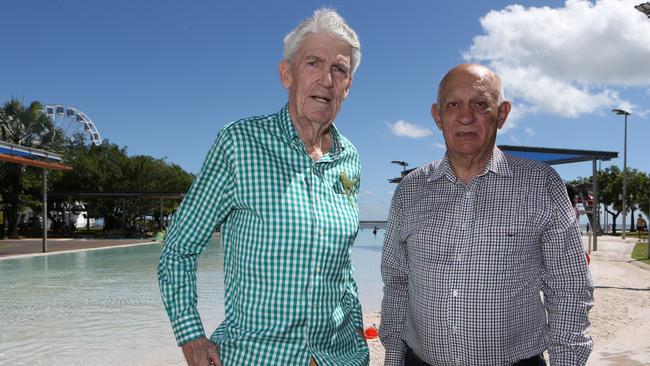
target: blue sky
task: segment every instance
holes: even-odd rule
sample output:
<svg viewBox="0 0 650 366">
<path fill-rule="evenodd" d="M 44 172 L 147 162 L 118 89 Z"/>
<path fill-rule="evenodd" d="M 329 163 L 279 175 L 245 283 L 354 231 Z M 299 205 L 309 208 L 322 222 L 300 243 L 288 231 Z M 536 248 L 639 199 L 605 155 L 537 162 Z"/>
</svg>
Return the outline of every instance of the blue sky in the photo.
<svg viewBox="0 0 650 366">
<path fill-rule="evenodd" d="M 128 148 L 128 153 L 163 157 L 195 174 L 220 127 L 233 120 L 278 111 L 288 99 L 277 74 L 284 35 L 318 7 L 335 7 L 358 33 L 362 44 L 362 60 L 349 95 L 336 121 L 338 128 L 360 149 L 363 167 L 360 207 L 362 219 L 385 219 L 394 186 L 386 182 L 402 169 L 389 161 L 402 159 L 414 167 L 444 156 L 444 142 L 429 113 L 439 80 L 451 66 L 470 60 L 498 69 L 504 81 L 507 98 L 513 100 L 513 114 L 496 140 L 500 144 L 612 151 L 620 152 L 620 158 L 601 166 L 623 165 L 623 117 L 613 115 L 609 110 L 621 107 L 633 112 L 628 121 L 628 166 L 649 172 L 650 116 L 650 21 L 633 8 L 638 1 L 464 1 L 444 2 L 422 1 L 185 1 L 79 1 L 23 0 L 4 3 L 0 25 L 0 102 L 16 97 L 27 103 L 33 101 L 77 107 L 94 121 L 104 139 Z M 565 180 L 591 175 L 591 162 L 555 167 Z"/>
</svg>

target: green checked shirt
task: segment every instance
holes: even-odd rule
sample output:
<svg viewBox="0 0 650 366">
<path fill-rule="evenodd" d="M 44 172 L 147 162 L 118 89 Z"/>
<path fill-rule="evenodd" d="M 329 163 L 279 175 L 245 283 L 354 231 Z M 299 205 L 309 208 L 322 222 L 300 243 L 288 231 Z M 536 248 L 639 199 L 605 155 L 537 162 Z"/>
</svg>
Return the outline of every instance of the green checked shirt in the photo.
<svg viewBox="0 0 650 366">
<path fill-rule="evenodd" d="M 368 365 L 369 355 L 366 343 L 355 330 L 363 328 L 362 315 L 355 282 L 352 277 L 351 249 L 358 230 L 357 198 L 361 165 L 355 147 L 332 126 L 333 144 L 329 152 L 316 162 L 312 161 L 296 131 L 286 105 L 278 114 L 246 119 L 229 124 L 221 130 L 190 190 L 180 206 L 165 241 L 158 272 L 163 301 L 179 345 L 203 336 L 204 332 L 196 306 L 196 261 L 217 226 L 220 225 L 224 251 L 225 293 L 225 320 L 211 336 L 211 340 L 220 345 L 222 360 L 225 366 L 258 365 L 307 366 L 311 356 L 321 365 Z"/>
</svg>

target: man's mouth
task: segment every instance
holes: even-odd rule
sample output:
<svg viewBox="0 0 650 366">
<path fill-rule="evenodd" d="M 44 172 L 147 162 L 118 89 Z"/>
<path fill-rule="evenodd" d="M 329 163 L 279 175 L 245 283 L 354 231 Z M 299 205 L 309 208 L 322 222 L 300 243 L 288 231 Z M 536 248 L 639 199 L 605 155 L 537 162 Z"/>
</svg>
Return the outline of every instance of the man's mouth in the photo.
<svg viewBox="0 0 650 366">
<path fill-rule="evenodd" d="M 314 95 L 310 97 L 317 101 L 323 103 L 329 103 L 331 99 L 327 97 L 323 96 Z"/>
<path fill-rule="evenodd" d="M 476 133 L 474 132 L 457 132 L 456 135 L 460 137 L 471 137 L 476 136 Z"/>
</svg>

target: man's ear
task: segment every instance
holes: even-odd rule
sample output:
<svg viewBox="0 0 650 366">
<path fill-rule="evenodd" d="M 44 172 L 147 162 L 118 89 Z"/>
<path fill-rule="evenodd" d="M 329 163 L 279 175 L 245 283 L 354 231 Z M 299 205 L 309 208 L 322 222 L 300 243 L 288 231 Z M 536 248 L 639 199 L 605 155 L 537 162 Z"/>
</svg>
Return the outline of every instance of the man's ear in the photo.
<svg viewBox="0 0 650 366">
<path fill-rule="evenodd" d="M 498 129 L 501 129 L 505 122 L 509 113 L 511 110 L 511 103 L 507 101 L 504 101 L 499 105 L 498 110 L 497 121 L 497 125 Z"/>
<path fill-rule="evenodd" d="M 351 77 L 349 80 L 347 85 L 344 91 L 343 98 L 343 99 L 347 98 L 348 95 L 352 85 L 353 78 Z"/>
<path fill-rule="evenodd" d="M 279 63 L 278 68 L 279 73 L 281 81 L 283 86 L 288 89 L 291 85 L 292 84 L 291 71 L 290 73 L 291 66 L 288 62 L 283 60 Z"/>
<path fill-rule="evenodd" d="M 441 131 L 442 129 L 442 125 L 441 120 L 442 122 L 441 116 L 439 112 L 437 103 L 433 103 L 431 109 L 431 113 L 434 120 L 437 126 Z"/>
</svg>

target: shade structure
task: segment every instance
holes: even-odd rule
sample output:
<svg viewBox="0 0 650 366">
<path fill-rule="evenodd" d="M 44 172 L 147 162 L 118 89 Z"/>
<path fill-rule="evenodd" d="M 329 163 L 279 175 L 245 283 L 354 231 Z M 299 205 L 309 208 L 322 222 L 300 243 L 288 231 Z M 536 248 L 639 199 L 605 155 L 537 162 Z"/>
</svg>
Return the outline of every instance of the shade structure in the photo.
<svg viewBox="0 0 650 366">
<path fill-rule="evenodd" d="M 607 161 L 618 157 L 618 153 L 605 151 L 585 150 L 553 148 L 521 146 L 503 145 L 498 145 L 499 149 L 508 154 L 542 162 L 552 165 L 590 161 L 596 160 Z"/>
</svg>

